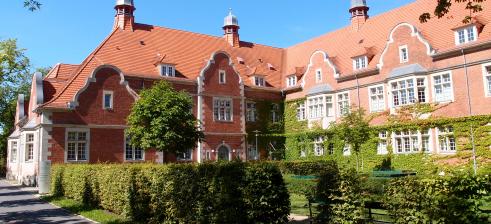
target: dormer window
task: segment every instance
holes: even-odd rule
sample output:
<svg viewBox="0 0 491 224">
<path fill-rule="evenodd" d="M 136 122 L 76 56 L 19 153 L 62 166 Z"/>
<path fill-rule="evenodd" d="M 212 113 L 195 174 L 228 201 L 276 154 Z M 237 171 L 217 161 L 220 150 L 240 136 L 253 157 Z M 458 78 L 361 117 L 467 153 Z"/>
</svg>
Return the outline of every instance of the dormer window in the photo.
<svg viewBox="0 0 491 224">
<path fill-rule="evenodd" d="M 469 26 L 465 27 L 455 30 L 455 39 L 456 45 L 459 45 L 475 41 L 477 40 L 477 29 L 475 25 L 471 25 L 473 26 Z"/>
<path fill-rule="evenodd" d="M 409 58 L 409 54 L 407 45 L 404 45 L 399 47 L 400 63 L 404 63 L 408 62 Z"/>
<path fill-rule="evenodd" d="M 265 82 L 264 77 L 258 76 L 254 76 L 254 82 L 256 86 L 261 86 L 261 87 L 265 86 Z"/>
<path fill-rule="evenodd" d="M 291 87 L 296 86 L 297 82 L 297 77 L 294 75 L 290 76 L 288 76 L 287 79 L 287 87 Z"/>
<path fill-rule="evenodd" d="M 223 70 L 219 70 L 219 84 L 226 84 L 226 72 Z"/>
<path fill-rule="evenodd" d="M 174 65 L 166 64 L 162 64 L 161 67 L 161 75 L 165 77 L 175 77 L 175 67 Z"/>
<path fill-rule="evenodd" d="M 367 56 L 361 56 L 353 58 L 353 66 L 354 70 L 359 70 L 367 68 L 368 64 L 368 60 Z"/>
</svg>

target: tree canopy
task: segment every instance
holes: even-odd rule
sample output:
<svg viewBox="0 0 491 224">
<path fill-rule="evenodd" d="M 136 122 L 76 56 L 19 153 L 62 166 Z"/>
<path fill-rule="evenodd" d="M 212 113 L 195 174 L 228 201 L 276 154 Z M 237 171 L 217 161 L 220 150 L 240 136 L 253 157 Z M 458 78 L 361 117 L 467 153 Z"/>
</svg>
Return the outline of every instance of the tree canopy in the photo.
<svg viewBox="0 0 491 224">
<path fill-rule="evenodd" d="M 24 7 L 31 11 L 35 11 L 40 9 L 42 5 L 39 1 L 35 0 L 24 0 Z"/>
<path fill-rule="evenodd" d="M 127 133 L 131 138 L 132 144 L 143 149 L 149 149 L 154 148 L 160 151 L 176 153 L 184 152 L 195 147 L 197 142 L 204 138 L 204 134 L 199 130 L 198 121 L 192 112 L 193 102 L 189 94 L 182 91 L 178 92 L 173 89 L 170 84 L 165 81 L 159 81 L 151 88 L 140 91 L 140 98 L 135 103 L 128 118 L 128 124 L 130 127 Z"/>
<path fill-rule="evenodd" d="M 338 127 L 340 131 L 342 139 L 344 139 L 346 143 L 350 145 L 352 150 L 355 154 L 357 158 L 357 170 L 358 168 L 358 156 L 361 149 L 361 145 L 367 142 L 370 138 L 370 134 L 371 128 L 370 130 L 369 121 L 365 117 L 365 113 L 362 108 L 358 108 L 353 110 L 349 113 L 342 117 Z"/>
<path fill-rule="evenodd" d="M 452 8 L 453 3 L 466 3 L 465 5 L 465 9 L 469 11 L 469 15 L 464 18 L 463 18 L 462 22 L 464 23 L 468 23 L 470 22 L 472 18 L 472 14 L 475 13 L 479 12 L 483 10 L 481 3 L 486 0 L 437 0 L 438 3 L 433 13 L 433 17 L 441 18 L 450 12 L 451 6 Z M 424 23 L 425 22 L 432 18 L 432 14 L 428 12 L 427 13 L 423 13 L 419 18 L 420 22 Z"/>
</svg>

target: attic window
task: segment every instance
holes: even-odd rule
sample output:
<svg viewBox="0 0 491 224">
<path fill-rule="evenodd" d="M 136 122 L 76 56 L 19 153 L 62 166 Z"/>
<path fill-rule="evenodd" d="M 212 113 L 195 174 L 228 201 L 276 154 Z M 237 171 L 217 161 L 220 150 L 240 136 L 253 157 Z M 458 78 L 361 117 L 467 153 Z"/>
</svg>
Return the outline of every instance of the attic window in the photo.
<svg viewBox="0 0 491 224">
<path fill-rule="evenodd" d="M 161 76 L 168 77 L 175 77 L 175 66 L 173 65 L 166 64 L 162 64 L 161 67 Z"/>
<path fill-rule="evenodd" d="M 368 67 L 368 58 L 365 54 L 364 56 L 361 56 L 353 58 L 353 66 L 354 70 L 359 70 L 364 69 Z"/>
<path fill-rule="evenodd" d="M 287 87 L 291 87 L 296 86 L 297 82 L 297 77 L 294 75 L 290 75 L 292 76 L 288 76 L 287 79 Z"/>
<path fill-rule="evenodd" d="M 245 62 L 243 58 L 239 57 L 237 57 L 237 62 L 238 60 L 239 64 L 245 64 Z"/>
<path fill-rule="evenodd" d="M 475 25 L 470 25 L 472 26 L 468 26 L 455 30 L 455 39 L 456 45 L 459 45 L 475 41 L 477 40 L 477 33 L 478 35 L 477 29 Z"/>
<path fill-rule="evenodd" d="M 265 82 L 264 77 L 260 76 L 254 76 L 254 82 L 256 86 L 261 86 L 261 87 L 265 86 Z"/>
<path fill-rule="evenodd" d="M 269 70 L 275 70 L 275 68 L 272 64 L 268 63 L 267 65 Z"/>
</svg>

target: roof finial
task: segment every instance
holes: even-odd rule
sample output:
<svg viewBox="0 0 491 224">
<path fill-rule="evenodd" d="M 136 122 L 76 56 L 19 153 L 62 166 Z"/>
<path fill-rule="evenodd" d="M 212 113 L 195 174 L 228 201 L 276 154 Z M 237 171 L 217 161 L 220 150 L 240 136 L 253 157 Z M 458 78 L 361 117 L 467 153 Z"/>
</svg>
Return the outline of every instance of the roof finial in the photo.
<svg viewBox="0 0 491 224">
<path fill-rule="evenodd" d="M 232 8 L 229 8 L 229 15 L 232 15 L 232 10 L 233 12 Z"/>
</svg>

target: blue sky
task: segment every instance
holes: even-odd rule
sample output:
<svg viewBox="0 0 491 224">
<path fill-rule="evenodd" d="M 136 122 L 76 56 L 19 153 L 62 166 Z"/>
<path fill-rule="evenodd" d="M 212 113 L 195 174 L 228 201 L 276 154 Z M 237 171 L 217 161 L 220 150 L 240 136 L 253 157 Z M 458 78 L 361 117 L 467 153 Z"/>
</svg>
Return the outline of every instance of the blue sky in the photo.
<svg viewBox="0 0 491 224">
<path fill-rule="evenodd" d="M 299 43 L 349 24 L 349 0 L 308 0 L 300 1 L 286 0 L 282 1 L 252 0 L 165 1 L 161 0 L 135 0 L 136 10 L 135 14 L 137 22 L 180 29 L 218 36 L 222 35 L 221 27 L 223 22 L 223 18 L 228 12 L 228 8 L 232 8 L 239 19 L 241 40 L 249 41 L 279 47 L 286 47 Z M 18 39 L 20 47 L 27 49 L 26 53 L 30 58 L 34 67 L 48 67 L 60 62 L 78 64 L 110 33 L 113 22 L 115 0 L 85 0 L 81 1 L 65 0 L 41 0 L 43 4 L 42 9 L 36 12 L 31 12 L 23 8 L 21 0 L 3 0 L 0 4 L 0 39 L 14 38 Z M 414 0 L 367 0 L 370 7 L 369 14 L 373 16 L 409 3 Z"/>
</svg>

